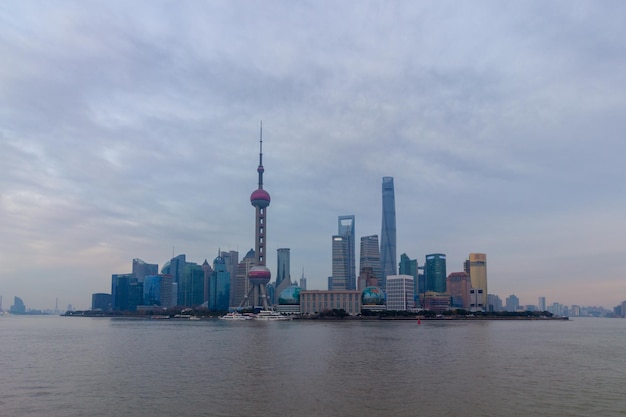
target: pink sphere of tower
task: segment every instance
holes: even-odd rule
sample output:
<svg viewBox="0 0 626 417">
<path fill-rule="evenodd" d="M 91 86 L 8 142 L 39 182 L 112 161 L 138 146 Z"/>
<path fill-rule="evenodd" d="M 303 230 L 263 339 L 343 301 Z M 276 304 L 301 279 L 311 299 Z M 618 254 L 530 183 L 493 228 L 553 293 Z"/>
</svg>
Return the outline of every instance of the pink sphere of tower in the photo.
<svg viewBox="0 0 626 417">
<path fill-rule="evenodd" d="M 251 193 L 250 199 L 252 206 L 264 208 L 269 206 L 271 200 L 268 192 L 262 189 L 258 189 Z"/>
<path fill-rule="evenodd" d="M 249 270 L 248 275 L 249 280 L 251 284 L 256 285 L 266 285 L 270 281 L 271 277 L 271 272 L 267 267 L 263 266 L 254 266 Z"/>
</svg>

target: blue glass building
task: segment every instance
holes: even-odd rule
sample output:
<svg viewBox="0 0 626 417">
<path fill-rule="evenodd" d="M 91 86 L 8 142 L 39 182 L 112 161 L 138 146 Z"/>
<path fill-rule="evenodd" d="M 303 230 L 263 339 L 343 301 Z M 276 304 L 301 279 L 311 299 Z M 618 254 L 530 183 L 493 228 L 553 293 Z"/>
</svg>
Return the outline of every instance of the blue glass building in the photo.
<svg viewBox="0 0 626 417">
<path fill-rule="evenodd" d="M 213 261 L 213 271 L 211 275 L 209 286 L 209 310 L 216 311 L 226 311 L 229 309 L 230 287 L 230 273 L 228 272 L 225 260 L 220 255 Z"/>
<path fill-rule="evenodd" d="M 396 250 L 396 224 L 395 201 L 394 186 L 393 177 L 383 177 L 382 184 L 382 218 L 381 245 L 380 249 L 382 276 L 379 280 L 379 287 L 386 288 L 386 276 L 391 275 L 397 275 Z"/>
</svg>

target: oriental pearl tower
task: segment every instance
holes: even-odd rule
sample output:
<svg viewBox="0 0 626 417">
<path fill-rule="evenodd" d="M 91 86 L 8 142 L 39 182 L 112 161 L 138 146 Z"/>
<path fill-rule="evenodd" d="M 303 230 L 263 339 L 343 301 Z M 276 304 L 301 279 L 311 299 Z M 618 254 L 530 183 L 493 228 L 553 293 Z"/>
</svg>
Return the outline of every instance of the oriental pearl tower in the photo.
<svg viewBox="0 0 626 417">
<path fill-rule="evenodd" d="M 266 225 L 266 212 L 270 202 L 270 196 L 268 192 L 263 189 L 263 178 L 264 168 L 262 162 L 262 122 L 260 128 L 260 145 L 258 173 L 258 189 L 252 192 L 250 199 L 252 206 L 255 207 L 256 214 L 255 219 L 255 265 L 249 270 L 248 275 L 250 285 L 250 289 L 246 296 L 242 302 L 244 306 L 252 294 L 252 306 L 257 306 L 260 298 L 261 304 L 265 310 L 269 310 L 268 299 L 266 289 L 266 284 L 271 280 L 271 272 L 266 266 L 266 240 L 265 235 Z"/>
</svg>

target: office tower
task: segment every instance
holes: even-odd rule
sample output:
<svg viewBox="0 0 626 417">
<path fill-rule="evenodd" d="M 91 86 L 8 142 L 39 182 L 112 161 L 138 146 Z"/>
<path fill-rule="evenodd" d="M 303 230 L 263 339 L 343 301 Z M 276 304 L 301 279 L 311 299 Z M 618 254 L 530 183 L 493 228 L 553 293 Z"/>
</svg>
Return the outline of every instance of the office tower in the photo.
<svg viewBox="0 0 626 417">
<path fill-rule="evenodd" d="M 112 274 L 112 309 L 119 311 L 136 311 L 137 306 L 143 304 L 143 282 L 138 282 L 137 277 L 136 279 L 131 272 L 127 274 Z"/>
<path fill-rule="evenodd" d="M 213 270 L 206 258 L 201 266 L 203 273 L 204 294 L 203 299 L 203 307 L 208 307 L 208 303 L 210 295 L 210 281 Z"/>
<path fill-rule="evenodd" d="M 290 248 L 278 248 L 277 251 L 277 272 L 275 286 L 275 294 L 280 295 L 283 290 L 291 286 L 290 267 Z"/>
<path fill-rule="evenodd" d="M 171 275 L 173 279 L 173 286 L 176 290 L 177 306 L 192 307 L 196 307 L 201 305 L 205 302 L 204 298 L 205 294 L 205 272 L 201 265 L 191 262 L 186 262 L 186 254 L 180 254 L 164 264 L 160 273 L 167 275 Z"/>
<path fill-rule="evenodd" d="M 519 298 L 513 294 L 506 298 L 505 304 L 506 306 L 506 311 L 513 312 L 514 312 L 518 309 L 519 305 Z"/>
<path fill-rule="evenodd" d="M 149 264 L 140 259 L 136 258 L 132 260 L 132 273 L 133 277 L 137 279 L 138 282 L 143 282 L 145 276 L 152 275 L 158 275 L 158 264 Z"/>
<path fill-rule="evenodd" d="M 349 242 L 345 236 L 335 235 L 332 238 L 332 284 L 330 289 L 335 290 L 348 290 L 348 279 L 349 269 L 348 264 L 349 248 L 348 250 Z"/>
<path fill-rule="evenodd" d="M 418 298 L 419 291 L 418 268 L 418 264 L 416 259 L 412 260 L 404 253 L 400 256 L 399 271 L 399 275 L 411 275 L 414 279 L 414 290 L 413 288 L 415 306 L 419 305 Z"/>
<path fill-rule="evenodd" d="M 465 272 L 454 272 L 448 275 L 446 284 L 447 292 L 450 294 L 452 307 L 467 309 L 470 309 L 470 294 L 471 284 L 469 275 Z"/>
<path fill-rule="evenodd" d="M 538 297 L 538 310 L 541 312 L 546 311 L 546 298 L 544 297 Z"/>
<path fill-rule="evenodd" d="M 414 285 L 414 278 L 409 275 L 388 275 L 386 281 L 386 300 L 387 310 L 396 311 L 410 311 L 414 306 L 414 295 L 413 291 Z"/>
<path fill-rule="evenodd" d="M 111 307 L 111 294 L 103 293 L 92 293 L 92 300 L 91 311 L 110 311 Z M 58 310 L 58 307 L 55 307 L 55 310 Z"/>
<path fill-rule="evenodd" d="M 425 292 L 446 293 L 446 255 L 442 254 L 430 254 L 426 256 L 426 260 L 424 270 L 426 285 Z"/>
<path fill-rule="evenodd" d="M 213 265 L 213 270 L 210 278 L 208 308 L 213 311 L 227 311 L 229 307 L 230 285 L 230 275 L 227 269 L 225 260 L 220 256 L 215 258 Z"/>
<path fill-rule="evenodd" d="M 381 247 L 380 251 L 382 275 L 379 282 L 380 288 L 385 288 L 386 278 L 387 275 L 393 275 L 397 274 L 396 252 L 396 224 L 395 201 L 393 177 L 383 177 L 382 184 L 382 219 L 381 242 Z"/>
<path fill-rule="evenodd" d="M 263 189 L 263 178 L 264 168 L 262 162 L 262 126 L 261 124 L 260 132 L 259 165 L 257 169 L 258 177 L 258 189 L 252 192 L 250 199 L 252 206 L 255 207 L 255 249 L 256 259 L 255 265 L 248 272 L 248 277 L 251 287 L 241 304 L 243 307 L 252 295 L 252 306 L 262 305 L 265 310 L 269 310 L 269 305 L 265 286 L 271 280 L 271 272 L 266 266 L 266 211 L 271 199 L 269 193 Z"/>
<path fill-rule="evenodd" d="M 174 295 L 173 276 L 161 274 L 159 275 L 146 276 L 144 279 L 143 288 L 143 304 L 148 306 L 155 305 L 166 308 L 170 308 L 176 306 L 176 299 Z"/>
<path fill-rule="evenodd" d="M 235 306 L 239 304 L 244 295 L 241 295 L 240 298 L 234 298 L 234 290 L 236 286 L 236 278 L 239 261 L 239 255 L 238 251 L 228 250 L 230 251 L 221 251 L 221 256 L 225 263 L 226 269 L 229 274 L 230 278 L 229 289 L 229 306 Z"/>
<path fill-rule="evenodd" d="M 230 303 L 231 308 L 235 308 L 243 306 L 250 307 L 249 301 L 246 297 L 246 295 L 249 291 L 251 287 L 248 277 L 248 273 L 255 264 L 256 258 L 254 249 L 250 249 L 246 254 L 243 259 L 239 262 L 237 266 L 235 279 L 230 282 L 234 282 L 234 286 L 231 286 L 231 296 L 235 303 Z M 245 303 L 241 303 L 243 299 Z"/>
<path fill-rule="evenodd" d="M 361 237 L 360 246 L 360 257 L 359 276 L 360 278 L 364 268 L 371 268 L 371 273 L 377 280 L 376 286 L 380 285 L 382 281 L 382 274 L 379 243 L 378 235 L 367 236 Z"/>
<path fill-rule="evenodd" d="M 356 289 L 356 267 L 355 244 L 355 215 L 344 215 L 338 217 L 338 234 L 333 236 L 333 278 L 334 282 L 338 283 L 339 287 L 335 287 L 335 289 L 343 289 L 352 290 Z M 339 252 L 335 252 L 336 243 L 342 247 Z M 340 252 L 340 257 L 335 256 Z"/>
<path fill-rule="evenodd" d="M 472 288 L 482 290 L 483 300 L 479 303 L 485 306 L 487 305 L 487 298 L 488 294 L 487 289 L 487 277 L 486 254 L 480 253 L 470 253 L 464 267 L 465 271 L 470 277 Z"/>
</svg>

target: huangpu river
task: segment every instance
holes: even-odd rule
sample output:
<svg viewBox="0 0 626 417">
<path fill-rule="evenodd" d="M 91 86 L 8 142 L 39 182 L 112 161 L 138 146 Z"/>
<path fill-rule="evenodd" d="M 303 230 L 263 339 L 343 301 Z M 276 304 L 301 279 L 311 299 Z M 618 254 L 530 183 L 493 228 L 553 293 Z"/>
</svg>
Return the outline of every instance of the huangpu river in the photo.
<svg viewBox="0 0 626 417">
<path fill-rule="evenodd" d="M 205 320 L 196 321 L 24 316 L 0 316 L 0 416 L 82 417 L 87 416 L 451 416 L 626 416 L 626 319 L 573 319 L 569 321 L 402 321 L 302 321 L 268 322 Z"/>
</svg>

